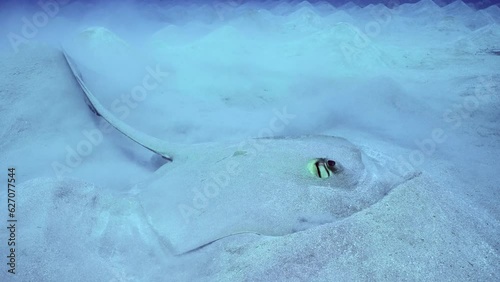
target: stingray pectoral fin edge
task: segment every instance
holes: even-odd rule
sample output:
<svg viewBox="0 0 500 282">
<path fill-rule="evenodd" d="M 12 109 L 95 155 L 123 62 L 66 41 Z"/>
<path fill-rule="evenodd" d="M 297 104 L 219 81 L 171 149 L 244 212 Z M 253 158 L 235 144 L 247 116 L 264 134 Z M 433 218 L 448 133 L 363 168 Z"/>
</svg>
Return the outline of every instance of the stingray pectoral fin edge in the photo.
<svg viewBox="0 0 500 282">
<path fill-rule="evenodd" d="M 62 51 L 67 64 L 71 70 L 72 73 L 89 102 L 96 112 L 99 115 L 103 118 L 112 126 L 126 136 L 135 142 L 149 150 L 166 158 L 172 161 L 174 154 L 171 152 L 178 147 L 163 140 L 150 136 L 131 127 L 119 119 L 103 106 L 92 93 L 85 83 L 74 61 L 66 52 L 62 47 Z"/>
</svg>

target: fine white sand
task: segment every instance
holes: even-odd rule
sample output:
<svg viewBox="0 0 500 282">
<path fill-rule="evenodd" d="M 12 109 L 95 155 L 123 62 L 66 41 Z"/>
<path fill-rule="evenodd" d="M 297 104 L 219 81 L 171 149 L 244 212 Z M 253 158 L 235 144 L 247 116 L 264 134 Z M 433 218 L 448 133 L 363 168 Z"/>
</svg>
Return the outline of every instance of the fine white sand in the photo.
<svg viewBox="0 0 500 282">
<path fill-rule="evenodd" d="M 500 102 L 500 10 L 496 5 L 478 12 L 458 1 L 442 8 L 427 0 L 390 9 L 381 5 L 332 7 L 328 4 L 295 3 L 239 4 L 235 1 L 226 4 L 170 6 L 163 4 L 105 4 L 98 6 L 76 2 L 65 4 L 28 38 L 23 33 L 23 15 L 29 20 L 42 8 L 4 8 L 0 13 L 7 35 L 13 33 L 24 38 L 24 44 L 0 41 L 0 169 L 6 176 L 8 167 L 16 167 L 17 275 L 8 274 L 5 255 L 1 261 L 0 281 L 89 281 L 500 281 L 500 210 L 499 206 Z M 305 135 L 329 135 L 344 138 L 353 145 L 349 152 L 364 152 L 373 166 L 351 172 L 369 171 L 375 178 L 371 183 L 388 182 L 395 184 L 383 192 L 350 183 L 357 202 L 341 202 L 357 211 L 327 219 L 319 212 L 339 210 L 330 201 L 304 199 L 292 194 L 301 188 L 321 187 L 326 199 L 343 190 L 329 191 L 328 182 L 316 182 L 291 168 L 289 179 L 282 169 L 304 154 L 322 154 L 326 151 Z M 191 195 L 192 187 L 203 183 L 219 162 L 244 153 L 237 146 L 251 137 L 293 137 L 284 148 L 263 147 L 245 168 L 244 176 L 234 176 L 230 198 L 222 191 L 192 227 L 170 230 L 171 214 L 161 223 L 161 214 Z M 150 135 L 185 146 L 179 162 L 167 163 L 110 127 L 91 112 L 58 47 L 61 41 L 78 61 L 83 77 L 102 104 L 127 124 Z M 231 236 L 182 255 L 175 255 L 175 244 L 201 242 L 215 234 L 222 235 L 246 228 L 265 235 L 245 234 Z M 295 228 L 294 220 L 303 214 L 302 206 L 318 210 L 318 220 L 304 228 Z M 285 109 L 293 117 L 277 130 L 266 130 L 278 111 Z M 404 180 L 391 181 L 372 167 L 395 169 Z M 8 229 L 0 229 L 1 253 L 7 252 Z M 1 218 L 7 217 L 7 194 L 0 192 Z M 291 187 L 280 199 L 300 202 L 279 202 L 281 190 Z M 147 90 L 139 100 L 136 95 L 139 86 Z M 276 179 L 262 180 L 275 172 Z M 146 76 L 153 85 L 144 84 Z"/>
</svg>

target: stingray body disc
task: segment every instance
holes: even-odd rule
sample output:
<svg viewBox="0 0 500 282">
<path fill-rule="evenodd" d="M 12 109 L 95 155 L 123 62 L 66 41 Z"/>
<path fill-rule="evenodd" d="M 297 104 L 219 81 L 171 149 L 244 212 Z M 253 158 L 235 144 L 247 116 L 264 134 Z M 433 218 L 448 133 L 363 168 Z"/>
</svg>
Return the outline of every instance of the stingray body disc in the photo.
<svg viewBox="0 0 500 282">
<path fill-rule="evenodd" d="M 183 253 L 229 235 L 247 232 L 276 236 L 288 234 L 344 218 L 371 205 L 379 200 L 404 179 L 392 173 L 390 166 L 381 166 L 357 147 L 343 138 L 323 136 L 308 136 L 299 138 L 263 139 L 256 144 L 248 142 L 248 146 L 225 144 L 204 144 L 193 146 L 189 157 L 166 165 L 158 172 L 158 177 L 144 188 L 139 196 L 151 225 L 163 239 L 170 243 L 175 253 Z M 334 158 L 343 167 L 332 177 L 326 178 L 312 177 L 310 172 L 303 167 L 311 161 L 311 156 L 324 156 L 330 159 Z"/>
</svg>

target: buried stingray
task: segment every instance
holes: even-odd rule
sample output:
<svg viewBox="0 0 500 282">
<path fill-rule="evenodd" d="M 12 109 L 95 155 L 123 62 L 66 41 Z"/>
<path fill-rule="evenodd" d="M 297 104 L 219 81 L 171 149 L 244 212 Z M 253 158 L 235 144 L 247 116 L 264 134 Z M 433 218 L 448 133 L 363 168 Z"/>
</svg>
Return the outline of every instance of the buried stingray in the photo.
<svg viewBox="0 0 500 282">
<path fill-rule="evenodd" d="M 401 175 L 396 161 L 377 152 L 361 149 L 343 138 L 328 136 L 312 136 L 250 139 L 237 144 L 225 143 L 207 143 L 180 146 L 152 137 L 134 129 L 117 118 L 101 104 L 87 87 L 73 60 L 64 52 L 66 60 L 85 95 L 89 107 L 118 130 L 142 146 L 172 161 L 160 168 L 150 180 L 137 186 L 140 190 L 137 195 L 149 223 L 164 243 L 176 254 L 183 254 L 229 236 L 244 233 L 251 233 L 270 236 L 281 236 L 345 218 L 377 202 L 393 188 L 416 174 Z"/>
</svg>

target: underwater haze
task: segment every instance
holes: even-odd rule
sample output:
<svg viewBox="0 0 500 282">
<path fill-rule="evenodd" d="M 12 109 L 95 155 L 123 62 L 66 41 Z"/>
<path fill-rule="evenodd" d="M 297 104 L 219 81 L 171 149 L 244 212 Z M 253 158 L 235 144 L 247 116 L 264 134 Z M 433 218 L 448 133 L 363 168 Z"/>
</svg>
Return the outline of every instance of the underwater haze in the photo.
<svg viewBox="0 0 500 282">
<path fill-rule="evenodd" d="M 0 221 L 0 281 L 500 281 L 500 8 L 495 1 L 397 1 L 114 1 L 37 0 L 0 2 Z"/>
</svg>

